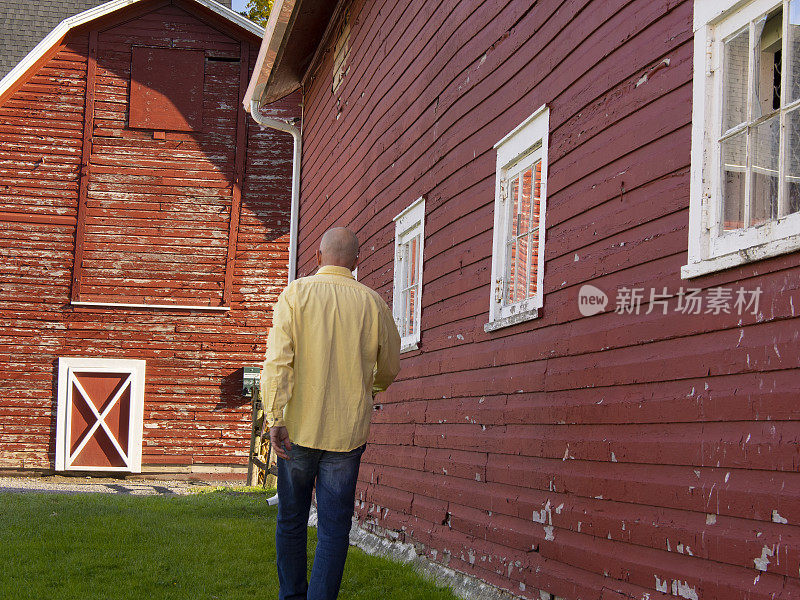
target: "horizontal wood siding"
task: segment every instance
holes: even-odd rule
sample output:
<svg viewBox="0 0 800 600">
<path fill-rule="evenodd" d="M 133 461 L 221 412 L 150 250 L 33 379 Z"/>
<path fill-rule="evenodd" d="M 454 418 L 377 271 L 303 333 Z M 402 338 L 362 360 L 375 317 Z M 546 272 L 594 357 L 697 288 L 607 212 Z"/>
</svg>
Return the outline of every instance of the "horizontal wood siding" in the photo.
<svg viewBox="0 0 800 600">
<path fill-rule="evenodd" d="M 394 216 L 421 195 L 427 198 L 420 350 L 404 354 L 398 383 L 380 396 L 360 477 L 358 517 L 365 527 L 417 545 L 433 560 L 536 600 L 542 591 L 570 599 L 644 598 L 759 599 L 800 596 L 800 482 L 796 398 L 800 388 L 797 304 L 800 280 L 797 256 L 782 256 L 690 281 L 679 279 L 687 248 L 693 44 L 691 1 L 438 2 L 411 4 L 358 0 L 350 5 L 350 52 L 342 85 L 332 93 L 334 40 L 328 40 L 304 92 L 304 145 L 298 273 L 311 274 L 320 237 L 329 226 L 352 226 L 362 243 L 359 279 L 378 290 L 391 306 Z M 487 333 L 496 157 L 492 146 L 545 102 L 550 108 L 549 168 L 543 308 L 538 319 Z M 763 289 L 758 314 L 684 315 L 676 312 L 680 287 Z M 627 315 L 614 313 L 615 291 L 626 286 L 669 291 L 668 309 Z M 578 290 L 588 282 L 609 294 L 610 305 L 603 314 L 585 318 L 578 312 Z"/>
<path fill-rule="evenodd" d="M 0 108 L 0 232 L 0 320 L 0 468 L 54 468 L 57 359 L 63 356 L 146 359 L 143 468 L 205 470 L 218 466 L 244 466 L 250 433 L 250 404 L 241 394 L 242 366 L 261 364 L 273 305 L 287 278 L 291 151 L 291 136 L 260 129 L 248 116 L 241 211 L 232 280 L 231 310 L 227 313 L 123 308 L 96 309 L 70 305 L 87 69 L 88 34 L 79 32 L 67 38 L 58 53 L 23 84 Z M 207 104 L 204 111 L 210 127 L 199 136 L 167 133 L 167 140 L 154 140 L 151 132 L 132 131 L 126 126 L 131 44 L 169 45 L 173 39 L 206 50 L 207 55 L 238 59 L 242 42 L 248 43 L 251 59 L 258 53 L 258 39 L 231 39 L 229 30 L 204 16 L 169 6 L 120 25 L 112 22 L 99 34 L 98 75 L 86 247 L 88 299 L 135 301 L 137 292 L 159 276 L 152 266 L 133 256 L 132 239 L 137 239 L 143 255 L 181 247 L 191 249 L 179 270 L 170 267 L 171 282 L 187 274 L 181 303 L 199 304 L 222 298 L 235 151 L 240 63 L 207 61 Z M 296 95 L 275 108 L 283 117 L 300 116 Z M 113 257 L 120 248 L 129 254 L 127 260 Z M 204 262 L 200 254 L 217 257 Z"/>
</svg>

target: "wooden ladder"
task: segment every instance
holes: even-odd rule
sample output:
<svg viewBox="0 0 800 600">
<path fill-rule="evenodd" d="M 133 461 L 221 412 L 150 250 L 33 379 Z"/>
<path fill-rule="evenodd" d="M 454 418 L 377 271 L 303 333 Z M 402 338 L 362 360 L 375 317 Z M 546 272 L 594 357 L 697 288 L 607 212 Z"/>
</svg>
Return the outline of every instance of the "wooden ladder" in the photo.
<svg viewBox="0 0 800 600">
<path fill-rule="evenodd" d="M 247 483 L 250 487 L 260 485 L 265 489 L 276 485 L 277 465 L 271 464 L 272 458 L 272 450 L 268 435 L 264 441 L 265 417 L 261 400 L 259 386 L 254 386 L 252 393 L 252 425 L 248 468 Z"/>
</svg>

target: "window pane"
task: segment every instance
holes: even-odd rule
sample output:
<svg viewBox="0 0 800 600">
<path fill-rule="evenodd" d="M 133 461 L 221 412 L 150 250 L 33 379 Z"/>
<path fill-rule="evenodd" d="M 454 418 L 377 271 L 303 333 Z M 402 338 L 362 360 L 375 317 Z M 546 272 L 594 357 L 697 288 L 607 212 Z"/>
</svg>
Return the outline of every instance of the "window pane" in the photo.
<svg viewBox="0 0 800 600">
<path fill-rule="evenodd" d="M 785 190 L 786 198 L 786 207 L 788 213 L 794 213 L 800 211 L 800 109 L 797 109 L 787 114 L 786 119 L 787 141 L 786 182 L 787 186 Z"/>
<path fill-rule="evenodd" d="M 519 200 L 517 204 L 517 213 L 518 225 L 516 231 L 516 235 L 523 235 L 529 231 L 531 214 L 532 186 L 532 168 L 528 168 L 520 176 L 521 182 Z"/>
<path fill-rule="evenodd" d="M 754 96 L 752 120 L 756 119 L 780 108 L 780 81 L 782 34 L 782 8 L 757 20 L 754 25 L 756 44 L 754 59 Z"/>
<path fill-rule="evenodd" d="M 408 260 L 409 258 L 408 245 L 403 243 L 400 247 L 400 278 L 399 285 L 401 290 L 405 290 L 408 285 Z"/>
<path fill-rule="evenodd" d="M 409 255 L 408 266 L 407 285 L 410 286 L 416 284 L 418 277 L 418 262 L 419 236 L 417 236 L 409 242 Z"/>
<path fill-rule="evenodd" d="M 421 236 L 417 235 L 401 246 L 401 289 L 402 321 L 398 329 L 402 336 L 414 335 L 417 327 L 416 316 L 416 304 L 419 300 L 419 267 Z"/>
<path fill-rule="evenodd" d="M 541 195 L 541 161 L 538 161 L 533 167 L 534 176 L 533 187 L 533 195 L 531 211 L 531 228 L 535 228 L 539 226 L 540 207 Z"/>
<path fill-rule="evenodd" d="M 519 185 L 519 177 L 515 177 L 511 183 L 511 187 L 510 191 L 512 200 L 511 204 L 512 216 L 512 221 L 508 239 L 512 239 L 518 235 L 520 230 L 520 214 Z"/>
<path fill-rule="evenodd" d="M 507 243 L 506 250 L 506 267 L 504 275 L 505 279 L 503 298 L 503 303 L 508 304 L 513 303 L 514 291 L 514 272 L 516 256 L 515 253 L 515 245 L 513 241 Z"/>
<path fill-rule="evenodd" d="M 514 215 L 520 217 L 514 222 L 525 223 L 524 227 L 515 230 L 520 234 L 507 240 L 507 249 L 506 288 L 504 298 L 505 304 L 512 304 L 529 298 L 535 293 L 538 256 L 538 231 L 540 210 L 541 188 L 541 161 L 537 161 L 518 177 L 519 201 L 514 206 Z"/>
<path fill-rule="evenodd" d="M 539 225 L 541 193 L 541 160 L 534 167 L 534 195 L 532 211 L 532 231 L 529 237 L 529 261 L 528 290 L 527 297 L 532 297 L 536 294 L 538 281 L 537 277 L 539 245 L 539 233 L 538 229 Z"/>
<path fill-rule="evenodd" d="M 751 192 L 751 225 L 757 225 L 777 218 L 777 209 L 779 182 L 778 164 L 780 124 L 779 115 L 772 118 L 753 128 L 751 134 L 752 169 Z"/>
<path fill-rule="evenodd" d="M 526 261 L 527 257 L 527 245 L 524 237 L 512 240 L 509 245 L 508 250 L 507 291 L 505 303 L 510 304 L 524 300 L 527 287 L 527 283 L 526 279 L 527 271 Z"/>
<path fill-rule="evenodd" d="M 400 291 L 400 296 L 399 313 L 396 317 L 396 322 L 399 333 L 401 337 L 406 335 L 407 315 L 407 291 Z"/>
<path fill-rule="evenodd" d="M 722 180 L 723 230 L 730 230 L 744 227 L 745 178 L 746 170 L 746 134 L 742 132 L 722 142 Z"/>
<path fill-rule="evenodd" d="M 405 335 L 413 335 L 416 331 L 416 304 L 417 300 L 416 287 L 412 287 L 407 292 L 407 298 L 408 300 L 406 308 L 407 330 Z"/>
<path fill-rule="evenodd" d="M 530 179 L 529 172 L 525 171 L 514 179 L 513 185 L 514 197 L 514 221 L 513 236 L 523 235 L 528 230 L 529 222 L 530 200 Z M 527 187 L 525 183 L 526 175 L 528 180 Z"/>
<path fill-rule="evenodd" d="M 404 249 L 404 254 L 405 258 L 404 265 L 404 286 L 409 287 L 412 283 L 412 268 L 411 270 L 412 257 L 411 244 L 406 242 Z"/>
<path fill-rule="evenodd" d="M 401 336 L 408 335 L 408 290 L 403 290 L 405 291 L 400 292 L 402 301 L 402 313 L 400 316 L 400 321 L 399 325 L 397 329 Z"/>
<path fill-rule="evenodd" d="M 520 237 L 517 241 L 519 262 L 517 264 L 517 277 L 516 288 L 517 294 L 516 301 L 521 301 L 525 299 L 527 295 L 528 281 L 527 282 L 529 258 L 529 250 L 528 235 Z"/>
<path fill-rule="evenodd" d="M 787 46 L 788 54 L 784 63 L 787 73 L 787 102 L 792 102 L 800 98 L 800 0 L 792 0 L 789 6 L 788 42 Z"/>
<path fill-rule="evenodd" d="M 528 256 L 527 247 L 527 235 L 518 239 L 518 251 L 517 274 L 516 291 L 517 293 L 515 301 L 520 302 L 526 298 L 527 288 L 528 263 L 527 260 Z"/>
<path fill-rule="evenodd" d="M 529 270 L 529 286 L 528 297 L 532 297 L 536 294 L 538 282 L 538 229 L 531 232 L 529 239 L 529 243 L 531 247 Z"/>
<path fill-rule="evenodd" d="M 724 132 L 737 125 L 746 121 L 747 103 L 748 58 L 749 50 L 749 30 L 745 30 L 725 43 L 724 58 L 723 129 Z"/>
<path fill-rule="evenodd" d="M 506 304 L 511 304 L 515 302 L 518 292 L 517 280 L 518 278 L 518 270 L 517 266 L 519 261 L 518 252 L 518 247 L 516 243 L 516 238 L 509 243 L 508 252 L 507 286 L 507 294 L 505 300 Z"/>
<path fill-rule="evenodd" d="M 400 313 L 397 319 L 398 332 L 402 336 L 406 336 L 407 320 L 407 291 L 400 291 Z"/>
</svg>

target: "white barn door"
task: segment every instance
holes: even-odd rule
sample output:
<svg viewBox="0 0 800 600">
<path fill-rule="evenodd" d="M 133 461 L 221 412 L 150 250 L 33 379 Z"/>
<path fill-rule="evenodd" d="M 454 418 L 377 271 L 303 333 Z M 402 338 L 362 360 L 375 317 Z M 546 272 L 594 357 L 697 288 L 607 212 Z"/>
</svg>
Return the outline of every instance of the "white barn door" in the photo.
<svg viewBox="0 0 800 600">
<path fill-rule="evenodd" d="M 59 358 L 59 369 L 56 444 L 56 470 L 141 472 L 141 461 L 145 368 L 145 360 L 94 359 L 82 358 Z"/>
</svg>

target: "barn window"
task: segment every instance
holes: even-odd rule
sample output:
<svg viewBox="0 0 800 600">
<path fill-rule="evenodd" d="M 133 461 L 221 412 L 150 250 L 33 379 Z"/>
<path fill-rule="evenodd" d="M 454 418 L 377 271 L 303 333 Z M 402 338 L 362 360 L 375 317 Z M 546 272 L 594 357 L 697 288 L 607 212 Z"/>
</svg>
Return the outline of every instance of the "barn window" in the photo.
<svg viewBox="0 0 800 600">
<path fill-rule="evenodd" d="M 709 3 L 697 0 L 695 4 L 695 58 L 689 260 L 681 274 L 688 278 L 800 249 L 800 0 L 758 0 L 745 4 L 732 1 Z"/>
<path fill-rule="evenodd" d="M 132 47 L 129 126 L 133 128 L 179 131 L 198 131 L 202 129 L 202 118 L 205 56 L 204 51 L 164 48 Z"/>
<path fill-rule="evenodd" d="M 393 295 L 393 313 L 401 338 L 401 352 L 417 348 L 421 337 L 421 305 L 423 260 L 425 201 L 421 197 L 395 217 L 395 261 Z"/>
<path fill-rule="evenodd" d="M 549 109 L 543 106 L 495 145 L 497 155 L 492 276 L 492 293 L 490 302 L 489 321 L 484 328 L 488 331 L 537 317 L 543 302 L 543 279 Z"/>
</svg>

